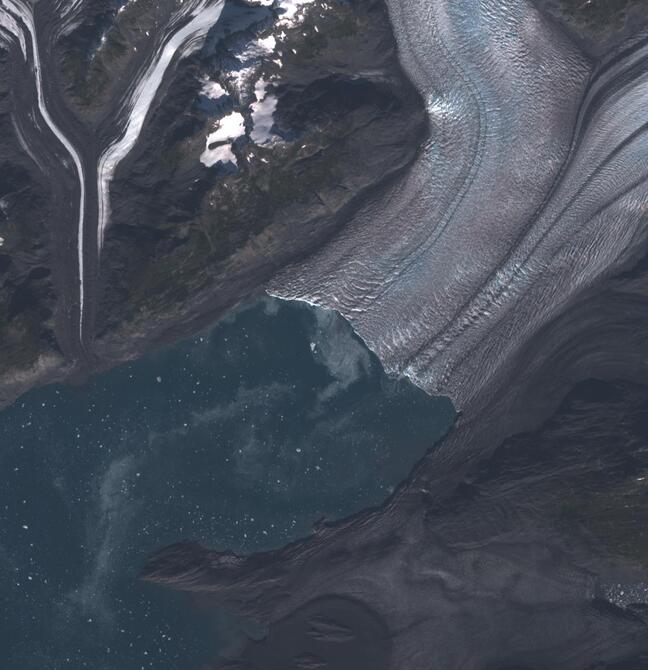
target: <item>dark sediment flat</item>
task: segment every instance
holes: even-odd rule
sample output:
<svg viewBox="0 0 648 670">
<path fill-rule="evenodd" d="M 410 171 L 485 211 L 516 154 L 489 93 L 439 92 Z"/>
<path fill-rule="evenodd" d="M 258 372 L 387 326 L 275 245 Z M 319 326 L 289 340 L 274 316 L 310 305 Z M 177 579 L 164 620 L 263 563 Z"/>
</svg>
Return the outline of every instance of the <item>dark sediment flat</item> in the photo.
<svg viewBox="0 0 648 670">
<path fill-rule="evenodd" d="M 287 655 L 313 652 L 300 631 L 288 644 L 282 637 L 286 628 L 302 631 L 309 627 L 309 604 L 328 597 L 357 599 L 383 621 L 394 649 L 389 667 L 400 668 L 600 668 L 647 668 L 648 550 L 645 501 L 648 494 L 648 390 L 645 386 L 589 381 L 578 386 L 539 430 L 514 436 L 473 469 L 447 495 L 409 484 L 386 508 L 343 524 L 321 529 L 316 537 L 271 553 L 239 558 L 187 544 L 169 548 L 150 561 L 144 572 L 145 579 L 193 593 L 204 602 L 225 603 L 260 619 L 270 628 L 266 641 L 252 644 L 225 667 L 247 667 L 263 650 L 287 663 Z M 341 629 L 345 622 L 342 614 L 330 628 Z"/>
<path fill-rule="evenodd" d="M 360 669 L 387 670 L 390 666 L 391 644 L 389 631 L 382 621 L 365 606 L 349 598 L 330 596 L 314 600 L 272 625 L 266 637 L 249 645 L 240 660 L 228 661 L 218 666 L 219 670 L 233 670 L 245 668 L 252 670 L 284 670 L 289 667 L 298 670 L 319 670 L 325 668 L 335 668 L 339 670 L 356 670 Z"/>
</svg>

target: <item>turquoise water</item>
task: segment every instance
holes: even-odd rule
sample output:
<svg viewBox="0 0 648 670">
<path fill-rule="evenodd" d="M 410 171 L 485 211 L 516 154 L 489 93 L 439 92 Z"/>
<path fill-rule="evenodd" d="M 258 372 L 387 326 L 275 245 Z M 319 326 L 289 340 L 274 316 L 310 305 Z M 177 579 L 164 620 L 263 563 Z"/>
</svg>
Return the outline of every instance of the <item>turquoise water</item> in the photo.
<svg viewBox="0 0 648 670">
<path fill-rule="evenodd" d="M 0 598 L 3 602 L 0 638 L 6 670 L 73 668 L 120 670 L 198 668 L 201 662 L 212 659 L 228 634 L 220 621 L 195 617 L 181 597 L 138 581 L 137 574 L 148 553 L 184 538 L 241 552 L 277 547 L 309 533 L 313 521 L 323 517 L 333 520 L 382 502 L 455 419 L 449 400 L 428 397 L 407 382 L 387 378 L 377 360 L 336 314 L 267 298 L 243 308 L 205 334 L 99 376 L 82 387 L 54 386 L 31 392 L 0 415 L 1 523 L 0 530 Z"/>
</svg>

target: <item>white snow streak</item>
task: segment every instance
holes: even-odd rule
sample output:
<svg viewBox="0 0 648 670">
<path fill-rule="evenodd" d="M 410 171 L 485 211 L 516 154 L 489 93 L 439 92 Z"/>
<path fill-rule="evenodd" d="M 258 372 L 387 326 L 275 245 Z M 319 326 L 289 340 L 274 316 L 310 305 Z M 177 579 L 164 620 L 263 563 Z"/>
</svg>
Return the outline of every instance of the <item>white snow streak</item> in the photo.
<svg viewBox="0 0 648 670">
<path fill-rule="evenodd" d="M 38 103 L 39 110 L 43 119 L 50 129 L 67 151 L 73 160 L 77 173 L 80 187 L 77 248 L 78 252 L 79 292 L 79 341 L 83 344 L 84 304 L 84 266 L 83 245 L 85 202 L 85 177 L 80 156 L 72 144 L 59 128 L 51 117 L 45 103 L 42 83 L 41 64 L 32 8 L 21 0 L 2 0 L 0 7 L 0 26 L 5 29 L 18 31 L 13 33 L 21 45 L 24 54 L 27 58 L 26 40 L 24 32 L 15 19 L 20 19 L 28 31 L 32 47 L 33 68 L 35 77 Z"/>
<path fill-rule="evenodd" d="M 10 35 L 18 39 L 25 59 L 27 58 L 27 48 L 24 34 L 22 29 L 14 18 L 4 7 L 0 7 L 0 34 L 6 32 Z"/>
<path fill-rule="evenodd" d="M 109 187 L 117 167 L 133 148 L 139 136 L 152 103 L 167 70 L 177 53 L 184 55 L 200 46 L 201 42 L 219 17 L 223 6 L 223 0 L 200 0 L 191 10 L 181 9 L 172 22 L 174 26 L 187 15 L 191 17 L 188 23 L 171 35 L 134 87 L 129 103 L 129 116 L 124 130 L 119 139 L 107 148 L 101 155 L 98 166 L 98 249 L 100 254 L 102 248 L 110 213 Z"/>
</svg>

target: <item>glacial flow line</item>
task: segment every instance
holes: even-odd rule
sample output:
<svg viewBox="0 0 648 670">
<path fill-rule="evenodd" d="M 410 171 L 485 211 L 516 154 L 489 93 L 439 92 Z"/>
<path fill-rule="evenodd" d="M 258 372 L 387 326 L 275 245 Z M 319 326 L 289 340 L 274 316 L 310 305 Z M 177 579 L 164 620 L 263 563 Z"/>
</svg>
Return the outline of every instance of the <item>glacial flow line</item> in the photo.
<svg viewBox="0 0 648 670">
<path fill-rule="evenodd" d="M 97 169 L 98 213 L 97 234 L 98 253 L 101 255 L 110 213 L 110 183 L 119 164 L 130 152 L 136 144 L 151 106 L 168 68 L 177 54 L 183 56 L 200 47 L 209 30 L 218 21 L 225 0 L 199 0 L 191 5 L 188 1 L 179 12 L 174 16 L 169 25 L 177 25 L 187 16 L 190 20 L 169 36 L 132 90 L 126 107 L 129 111 L 128 118 L 123 131 L 117 140 L 107 147 L 101 154 Z"/>
<path fill-rule="evenodd" d="M 30 39 L 39 111 L 43 119 L 49 128 L 66 150 L 74 162 L 78 178 L 80 191 L 79 200 L 79 211 L 77 231 L 77 245 L 79 284 L 79 318 L 78 333 L 80 345 L 83 349 L 84 313 L 85 298 L 84 291 L 84 260 L 83 247 L 86 197 L 85 188 L 85 176 L 80 155 L 52 118 L 46 106 L 43 92 L 41 64 L 33 12 L 32 8 L 21 0 L 0 0 L 0 27 L 12 33 L 19 42 L 27 63 L 28 57 L 28 51 L 24 31 L 19 24 L 19 20 L 25 26 L 29 34 Z"/>
</svg>

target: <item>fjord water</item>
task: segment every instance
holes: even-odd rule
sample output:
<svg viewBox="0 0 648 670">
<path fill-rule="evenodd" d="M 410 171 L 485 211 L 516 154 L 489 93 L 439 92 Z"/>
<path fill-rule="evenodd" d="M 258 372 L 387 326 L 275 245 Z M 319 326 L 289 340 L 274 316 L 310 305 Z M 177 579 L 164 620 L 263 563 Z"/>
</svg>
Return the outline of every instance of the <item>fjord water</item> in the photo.
<svg viewBox="0 0 648 670">
<path fill-rule="evenodd" d="M 390 379 L 341 316 L 301 304 L 265 299 L 239 309 L 210 332 L 96 377 L 83 387 L 53 386 L 32 392 L 0 414 L 1 473 L 0 579 L 2 667 L 8 670 L 90 668 L 94 670 L 191 669 L 213 659 L 223 641 L 223 622 L 194 616 L 188 602 L 137 580 L 137 573 L 149 553 L 184 538 L 241 552 L 277 547 L 307 534 L 317 518 L 335 519 L 382 502 L 455 419 L 451 403 L 443 398 L 431 398 L 407 382 Z"/>
</svg>

